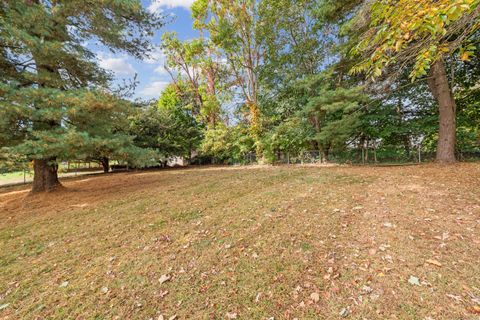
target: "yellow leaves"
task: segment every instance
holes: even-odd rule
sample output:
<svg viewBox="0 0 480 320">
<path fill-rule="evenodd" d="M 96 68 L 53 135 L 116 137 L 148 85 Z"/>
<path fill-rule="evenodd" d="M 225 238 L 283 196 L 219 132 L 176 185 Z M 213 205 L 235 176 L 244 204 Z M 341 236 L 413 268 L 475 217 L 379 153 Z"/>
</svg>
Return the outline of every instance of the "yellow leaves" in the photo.
<svg viewBox="0 0 480 320">
<path fill-rule="evenodd" d="M 474 45 L 469 45 L 465 47 L 461 47 L 459 51 L 459 57 L 461 61 L 470 61 L 472 56 L 474 56 L 474 52 L 476 48 Z"/>
<path fill-rule="evenodd" d="M 382 69 L 378 66 L 376 66 L 373 71 L 372 74 L 375 78 L 379 77 L 382 73 Z"/>
<path fill-rule="evenodd" d="M 399 52 L 402 47 L 403 42 L 402 40 L 398 40 L 395 45 L 395 51 L 398 52 Z"/>
<path fill-rule="evenodd" d="M 363 55 L 364 60 L 355 67 L 352 72 L 366 71 L 369 76 L 376 77 L 382 74 L 382 69 L 390 63 L 402 58 L 402 51 L 414 49 L 415 65 L 410 77 L 415 78 L 426 74 L 432 62 L 442 55 L 451 53 L 452 49 L 446 41 L 451 25 L 471 12 L 479 4 L 479 0 L 386 0 L 382 1 L 376 0 L 371 8 L 371 28 L 363 36 L 360 42 L 352 53 L 356 55 Z M 459 55 L 461 60 L 468 61 L 472 56 L 472 50 L 462 50 Z M 407 56 L 411 57 L 413 52 L 409 52 Z M 472 33 L 476 28 L 470 28 Z M 375 37 L 371 36 L 374 30 Z M 415 42 L 415 46 L 410 45 Z"/>
<path fill-rule="evenodd" d="M 465 61 L 470 61 L 470 58 L 473 54 L 470 52 L 467 51 L 463 52 L 460 56 L 460 60 Z"/>
<path fill-rule="evenodd" d="M 450 52 L 450 47 L 449 49 L 448 45 L 442 45 L 441 47 L 440 45 L 439 52 L 444 53 L 446 54 Z"/>
</svg>

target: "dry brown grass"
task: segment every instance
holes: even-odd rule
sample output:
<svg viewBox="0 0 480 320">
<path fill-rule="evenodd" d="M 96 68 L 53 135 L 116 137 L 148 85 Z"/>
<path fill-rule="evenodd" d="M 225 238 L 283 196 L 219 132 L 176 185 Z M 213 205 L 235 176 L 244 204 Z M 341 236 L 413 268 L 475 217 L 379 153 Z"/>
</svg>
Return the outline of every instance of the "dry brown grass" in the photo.
<svg viewBox="0 0 480 320">
<path fill-rule="evenodd" d="M 361 167 L 303 167 L 213 168 L 134 173 L 82 178 L 65 182 L 66 189 L 56 193 L 29 197 L 23 188 L 7 189 L 0 195 L 0 319 L 158 319 L 161 314 L 167 319 L 175 314 L 180 319 L 264 319 L 338 319 L 342 310 L 348 319 L 478 319 L 480 308 L 480 164 L 460 164 L 446 167 L 431 165 L 383 168 Z M 417 277 L 421 285 L 412 285 L 408 281 L 411 275 Z M 171 276 L 170 280 L 160 284 L 161 275 Z"/>
</svg>

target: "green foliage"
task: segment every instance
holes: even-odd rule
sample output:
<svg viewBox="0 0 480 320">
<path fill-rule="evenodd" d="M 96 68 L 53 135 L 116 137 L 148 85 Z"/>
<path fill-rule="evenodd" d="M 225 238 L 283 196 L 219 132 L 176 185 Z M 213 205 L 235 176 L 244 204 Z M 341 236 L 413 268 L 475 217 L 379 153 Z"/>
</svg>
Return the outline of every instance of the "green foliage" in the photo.
<svg viewBox="0 0 480 320">
<path fill-rule="evenodd" d="M 241 163 L 245 160 L 245 156 L 255 150 L 255 146 L 254 140 L 249 133 L 249 129 L 247 126 L 240 124 L 232 127 L 228 127 L 223 124 L 219 124 L 214 128 L 208 128 L 205 132 L 205 137 L 202 142 L 200 150 L 202 155 L 210 157 L 224 163 Z"/>
<path fill-rule="evenodd" d="M 302 151 L 306 150 L 310 150 L 315 136 L 315 131 L 312 125 L 304 118 L 298 117 L 294 117 L 287 120 L 271 130 L 265 135 L 264 140 L 265 149 L 264 156 L 268 162 L 274 162 L 276 158 L 276 153 L 280 151 L 289 153 L 298 154 Z"/>
<path fill-rule="evenodd" d="M 183 96 L 183 99 L 189 99 L 192 112 L 202 123 L 214 126 L 221 114 L 220 101 L 225 97 L 220 79 L 224 70 L 216 53 L 216 49 L 211 41 L 200 38 L 182 42 L 178 39 L 175 33 L 165 33 L 163 37 L 163 43 L 162 47 L 167 58 L 165 67 L 169 72 L 178 92 Z"/>
<path fill-rule="evenodd" d="M 243 101 L 240 105 L 248 111 L 245 115 L 245 119 L 250 125 L 251 136 L 256 140 L 258 154 L 261 153 L 259 141 L 261 133 L 261 111 L 258 104 L 259 86 L 259 70 L 264 52 L 264 39 L 258 31 L 260 23 L 259 8 L 259 2 L 254 0 L 237 0 L 233 1 L 221 0 L 206 1 L 198 0 L 193 3 L 194 27 L 209 34 L 211 41 L 211 47 L 215 48 L 218 54 L 226 65 L 225 70 L 228 85 L 224 86 L 235 93 L 240 93 Z"/>
<path fill-rule="evenodd" d="M 479 151 L 480 132 L 479 49 L 479 0 L 388 0 L 382 1 L 344 0 L 195 0 L 191 10 L 195 28 L 201 32 L 197 39 L 181 41 L 173 31 L 162 36 L 162 48 L 166 56 L 166 68 L 173 79 L 156 104 L 136 105 L 111 88 L 111 74 L 98 67 L 93 53 L 81 44 L 92 39 L 115 51 L 123 51 L 138 58 L 145 57 L 151 48 L 150 37 L 161 24 L 162 18 L 152 15 L 135 0 L 104 1 L 94 6 L 88 1 L 11 1 L 0 2 L 0 128 L 1 164 L 11 167 L 36 159 L 74 159 L 97 160 L 113 158 L 141 168 L 177 155 L 189 158 L 193 154 L 225 163 L 240 163 L 252 152 L 272 163 L 280 151 L 297 154 L 309 150 L 319 150 L 324 156 L 333 151 L 343 155 L 359 157 L 358 149 L 375 148 L 379 156 L 411 159 L 414 147 L 433 152 L 438 138 L 438 111 L 429 89 L 422 80 L 434 62 L 443 59 L 449 71 L 448 77 L 458 109 L 457 150 Z M 365 82 L 359 73 L 365 73 L 377 82 Z M 380 81 L 383 74 L 389 75 L 388 81 Z"/>
<path fill-rule="evenodd" d="M 361 87 L 353 87 L 347 88 L 336 85 L 331 72 L 324 72 L 299 79 L 295 82 L 283 93 L 286 106 L 297 105 L 292 109 L 284 109 L 280 103 L 273 112 L 278 116 L 279 111 L 283 109 L 285 118 L 273 125 L 272 129 L 266 135 L 265 141 L 268 157 L 272 158 L 279 151 L 297 153 L 308 150 L 319 150 L 325 153 L 334 148 L 339 149 L 345 148 L 347 143 L 358 134 L 362 115 L 362 106 L 368 100 Z"/>
<path fill-rule="evenodd" d="M 195 150 L 198 146 L 202 137 L 202 126 L 197 121 L 188 107 L 188 101 L 184 101 L 178 96 L 175 86 L 171 85 L 164 90 L 157 105 L 151 105 L 138 110 L 137 114 L 132 118 L 129 130 L 131 134 L 136 136 L 134 140 L 135 144 L 140 147 L 155 150 L 166 158 L 174 156 L 182 156 L 190 159 L 191 152 Z"/>
<path fill-rule="evenodd" d="M 410 77 L 414 79 L 426 75 L 431 65 L 443 56 L 454 52 L 460 48 L 460 58 L 468 61 L 473 54 L 474 46 L 469 43 L 473 34 L 477 31 L 480 26 L 478 21 L 480 0 L 428 0 L 422 1 L 410 0 L 388 1 L 373 1 L 365 6 L 364 11 L 367 11 L 370 18 L 369 28 L 365 33 L 361 40 L 351 52 L 355 55 L 362 54 L 363 60 L 351 70 L 357 72 L 367 71 L 368 76 L 375 78 L 379 77 L 387 65 L 394 63 L 414 63 Z M 356 20 L 365 20 L 366 12 L 361 12 L 357 15 Z"/>
<path fill-rule="evenodd" d="M 117 1 L 104 1 L 94 5 L 87 1 L 1 1 L 0 6 L 0 43 L 1 92 L 0 105 L 0 140 L 3 151 L 10 158 L 24 157 L 28 159 L 75 159 L 111 156 L 138 162 L 151 158 L 132 145 L 132 138 L 118 130 L 128 112 L 129 104 L 109 89 L 110 74 L 100 68 L 95 60 L 95 55 L 82 45 L 85 41 L 94 40 L 115 51 L 123 51 L 138 58 L 148 55 L 151 48 L 149 38 L 162 23 L 160 18 L 151 14 L 142 7 L 140 1 L 121 0 Z"/>
</svg>

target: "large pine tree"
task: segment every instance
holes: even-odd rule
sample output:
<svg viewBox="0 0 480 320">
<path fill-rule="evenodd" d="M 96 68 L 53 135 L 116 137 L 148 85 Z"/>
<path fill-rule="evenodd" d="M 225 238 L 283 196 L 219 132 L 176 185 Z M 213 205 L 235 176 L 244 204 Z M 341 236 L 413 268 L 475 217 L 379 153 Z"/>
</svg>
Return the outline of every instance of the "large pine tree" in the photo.
<svg viewBox="0 0 480 320">
<path fill-rule="evenodd" d="M 123 51 L 137 58 L 141 58 L 147 55 L 151 49 L 149 38 L 153 35 L 153 31 L 162 25 L 162 18 L 146 11 L 138 0 L 5 0 L 0 2 L 0 141 L 7 155 L 23 154 L 26 158 L 34 161 L 34 173 L 33 192 L 51 191 L 59 185 L 57 174 L 57 161 L 81 151 L 82 144 L 89 143 L 85 133 L 79 132 L 81 126 L 76 126 L 75 122 L 84 105 L 79 97 L 89 92 L 99 92 L 94 100 L 90 94 L 89 112 L 111 108 L 111 95 L 106 94 L 110 75 L 100 68 L 96 62 L 94 54 L 85 47 L 84 42 L 91 41 L 115 51 Z"/>
</svg>

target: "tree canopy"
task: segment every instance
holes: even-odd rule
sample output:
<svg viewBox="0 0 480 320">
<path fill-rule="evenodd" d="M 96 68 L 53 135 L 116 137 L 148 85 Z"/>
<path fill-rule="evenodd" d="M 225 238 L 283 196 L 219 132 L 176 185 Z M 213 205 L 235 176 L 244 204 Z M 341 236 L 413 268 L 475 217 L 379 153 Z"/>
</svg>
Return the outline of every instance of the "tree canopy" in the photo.
<svg viewBox="0 0 480 320">
<path fill-rule="evenodd" d="M 479 61 L 480 0 L 341 0 L 260 0 L 195 0 L 191 6 L 192 28 L 198 31 L 198 38 L 181 41 L 175 32 L 164 32 L 161 45 L 170 82 L 157 101 L 134 101 L 128 93 L 136 86 L 114 87 L 112 74 L 100 67 L 96 56 L 83 43 L 93 40 L 114 52 L 122 52 L 140 59 L 147 57 L 153 48 L 150 37 L 168 21 L 163 16 L 151 13 L 143 7 L 140 1 L 128 0 L 94 2 L 83 0 L 73 1 L 14 0 L 0 2 L 0 135 L 2 167 L 33 162 L 35 171 L 34 191 L 50 190 L 58 186 L 57 169 L 60 161 L 72 159 L 100 162 L 108 172 L 110 159 L 128 163 L 130 167 L 157 166 L 170 157 L 182 157 L 192 162 L 225 163 L 243 163 L 247 157 L 272 164 L 286 153 L 294 155 L 315 151 L 324 162 L 334 159 L 353 160 L 368 159 L 370 149 L 375 152 L 375 161 L 394 158 L 412 162 L 417 151 L 436 152 L 436 160 L 443 163 L 454 162 L 464 154 L 480 152 Z"/>
<path fill-rule="evenodd" d="M 18 154 L 34 162 L 35 176 L 33 191 L 53 190 L 58 184 L 57 171 L 57 160 L 84 157 L 103 157 L 113 152 L 127 156 L 126 142 L 130 139 L 123 135 L 113 135 L 115 129 L 109 128 L 116 118 L 123 118 L 123 99 L 109 85 L 110 75 L 97 64 L 94 54 L 82 44 L 88 40 L 95 40 L 112 50 L 122 51 L 137 57 L 144 57 L 151 49 L 149 38 L 162 24 L 162 20 L 144 9 L 139 1 L 105 1 L 93 3 L 89 1 L 56 1 L 27 0 L 23 1 L 1 1 L 0 6 L 0 64 L 2 68 L 0 90 L 1 94 L 0 107 L 2 140 L 5 153 L 14 156 Z M 105 146 L 112 150 L 107 152 Z"/>
</svg>

